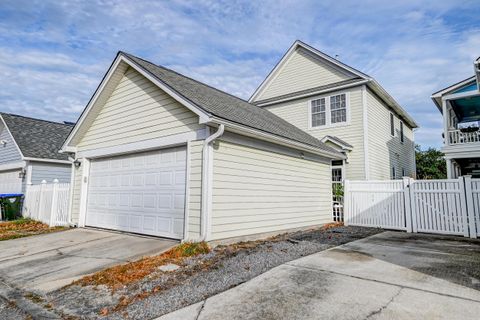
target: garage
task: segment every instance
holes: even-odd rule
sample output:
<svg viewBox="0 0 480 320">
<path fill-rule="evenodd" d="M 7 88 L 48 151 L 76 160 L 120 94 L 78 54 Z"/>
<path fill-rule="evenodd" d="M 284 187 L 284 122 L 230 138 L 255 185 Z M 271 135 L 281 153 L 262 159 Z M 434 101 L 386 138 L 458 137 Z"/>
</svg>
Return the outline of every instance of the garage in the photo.
<svg viewBox="0 0 480 320">
<path fill-rule="evenodd" d="M 4 171 L 0 172 L 0 193 L 22 193 L 22 186 L 21 169 L 17 169 L 19 170 L 14 170 Z"/>
<path fill-rule="evenodd" d="M 86 222 L 86 226 L 97 227 L 149 235 L 179 239 L 183 239 L 184 225 L 186 170 L 186 146 L 159 150 L 91 160 L 88 188 Z"/>
</svg>

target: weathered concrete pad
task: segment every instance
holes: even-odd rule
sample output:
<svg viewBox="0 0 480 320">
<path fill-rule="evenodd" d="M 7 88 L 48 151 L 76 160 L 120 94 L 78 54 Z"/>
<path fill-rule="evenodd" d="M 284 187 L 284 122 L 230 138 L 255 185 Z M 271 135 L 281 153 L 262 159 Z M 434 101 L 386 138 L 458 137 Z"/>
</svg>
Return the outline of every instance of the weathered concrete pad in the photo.
<svg viewBox="0 0 480 320">
<path fill-rule="evenodd" d="M 136 236 L 125 234 L 85 229 L 76 229 L 63 232 L 1 242 L 0 251 L 0 277 L 6 283 L 18 289 L 38 290 L 42 292 L 46 292 L 60 288 L 83 276 L 113 265 L 133 260 L 148 255 L 157 254 L 174 246 L 177 242 L 169 240 Z M 6 252 L 1 252 L 3 248 Z"/>
<path fill-rule="evenodd" d="M 293 261 L 273 269 L 237 287 L 210 298 L 203 302 L 159 318 L 163 320 L 200 319 L 322 319 L 477 319 L 480 312 L 480 291 L 474 289 L 476 285 L 475 271 L 470 269 L 480 268 L 474 257 L 480 250 L 480 243 L 461 239 L 422 236 L 393 232 L 385 233 L 357 241 Z M 470 261 L 471 265 L 467 269 L 465 261 Z M 448 273 L 444 264 L 448 265 Z"/>
</svg>

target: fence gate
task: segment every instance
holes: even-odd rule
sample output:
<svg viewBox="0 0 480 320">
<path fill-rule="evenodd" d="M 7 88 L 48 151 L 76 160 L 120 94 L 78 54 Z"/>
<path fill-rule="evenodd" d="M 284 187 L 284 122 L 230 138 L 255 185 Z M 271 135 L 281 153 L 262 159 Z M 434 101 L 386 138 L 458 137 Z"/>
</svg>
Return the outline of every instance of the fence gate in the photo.
<svg viewBox="0 0 480 320">
<path fill-rule="evenodd" d="M 413 232 L 437 233 L 444 234 L 463 235 L 468 236 L 467 211 L 464 184 L 459 178 L 452 180 L 439 180 L 417 181 L 410 184 L 410 199 L 413 216 L 412 226 Z"/>
<path fill-rule="evenodd" d="M 419 232 L 458 235 L 474 237 L 480 236 L 480 179 L 473 179 L 468 176 L 457 179 L 433 180 L 414 180 L 408 177 L 402 180 L 382 181 L 345 181 L 345 224 L 403 230 L 410 232 Z"/>
</svg>

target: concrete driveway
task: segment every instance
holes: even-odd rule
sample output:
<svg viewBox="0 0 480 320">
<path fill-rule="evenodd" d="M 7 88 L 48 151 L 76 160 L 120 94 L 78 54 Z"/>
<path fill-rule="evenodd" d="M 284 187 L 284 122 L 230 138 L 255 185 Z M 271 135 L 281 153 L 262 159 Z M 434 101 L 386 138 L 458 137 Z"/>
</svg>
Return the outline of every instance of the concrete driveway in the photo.
<svg viewBox="0 0 480 320">
<path fill-rule="evenodd" d="M 166 250 L 178 243 L 175 241 L 88 229 L 74 229 L 66 231 L 0 242 L 0 292 L 4 292 L 9 289 L 36 291 L 43 293 L 62 287 L 83 276 L 116 264 L 127 262 L 144 256 L 156 254 Z"/>
<path fill-rule="evenodd" d="M 159 318 L 163 320 L 216 319 L 400 319 L 478 319 L 480 312 L 480 242 L 466 239 L 442 237 L 394 232 L 386 232 L 296 260 L 280 266 L 237 287 L 189 307 Z"/>
</svg>

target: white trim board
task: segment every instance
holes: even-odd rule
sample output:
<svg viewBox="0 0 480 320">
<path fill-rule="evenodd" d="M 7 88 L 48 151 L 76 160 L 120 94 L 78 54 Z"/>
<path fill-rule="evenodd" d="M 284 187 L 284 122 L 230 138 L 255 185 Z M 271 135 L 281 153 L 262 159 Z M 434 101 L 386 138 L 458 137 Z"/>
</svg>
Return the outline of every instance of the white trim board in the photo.
<svg viewBox="0 0 480 320">
<path fill-rule="evenodd" d="M 6 171 L 10 170 L 19 169 L 23 168 L 27 166 L 27 162 L 25 161 L 18 161 L 20 162 L 16 162 L 8 163 L 0 165 L 0 171 Z"/>
<path fill-rule="evenodd" d="M 182 145 L 186 143 L 190 140 L 199 140 L 204 139 L 207 135 L 207 129 L 202 129 L 200 130 L 158 138 L 114 146 L 105 148 L 82 151 L 77 153 L 77 158 L 96 158 L 108 156 L 118 155 L 135 152 L 141 152 L 160 148 L 171 147 L 178 145 Z"/>
</svg>

